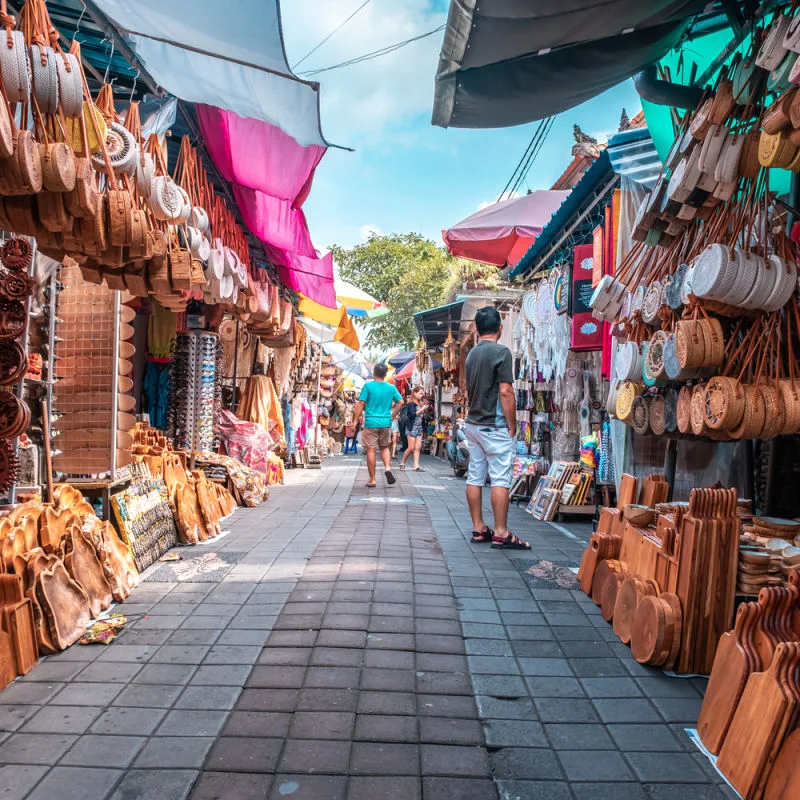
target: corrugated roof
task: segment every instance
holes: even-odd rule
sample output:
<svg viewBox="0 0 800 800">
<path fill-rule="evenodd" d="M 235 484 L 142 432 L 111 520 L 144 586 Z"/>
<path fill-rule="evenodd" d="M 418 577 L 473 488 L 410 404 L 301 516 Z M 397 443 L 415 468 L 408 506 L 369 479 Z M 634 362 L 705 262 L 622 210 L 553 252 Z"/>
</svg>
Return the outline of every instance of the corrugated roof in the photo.
<svg viewBox="0 0 800 800">
<path fill-rule="evenodd" d="M 633 129 L 616 134 L 608 144 L 607 151 L 612 167 L 617 174 L 626 176 L 646 186 L 652 190 L 663 166 L 647 128 L 643 128 Z"/>
</svg>

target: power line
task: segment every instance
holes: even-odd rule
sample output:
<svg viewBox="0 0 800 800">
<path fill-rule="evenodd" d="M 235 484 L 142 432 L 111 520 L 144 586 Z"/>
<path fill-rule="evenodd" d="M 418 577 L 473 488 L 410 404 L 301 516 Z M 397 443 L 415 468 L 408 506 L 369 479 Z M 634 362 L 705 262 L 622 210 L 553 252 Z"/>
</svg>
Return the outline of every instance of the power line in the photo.
<svg viewBox="0 0 800 800">
<path fill-rule="evenodd" d="M 425 33 L 387 46 L 378 50 L 367 53 L 344 62 L 327 67 L 301 73 L 306 76 L 314 76 L 320 73 L 353 65 L 380 57 L 396 51 L 408 45 L 433 35 L 443 30 L 447 25 L 442 25 L 434 29 Z"/>
<path fill-rule="evenodd" d="M 365 1 L 339 25 L 310 51 L 291 67 L 293 70 L 320 48 L 335 34 L 364 8 L 372 0 L 363 0 Z"/>
<path fill-rule="evenodd" d="M 516 192 L 525 180 L 530 169 L 537 157 L 554 123 L 554 117 L 549 117 L 540 121 L 523 153 L 513 171 L 511 176 L 499 196 L 497 202 L 501 200 L 507 192 L 512 195 Z"/>
<path fill-rule="evenodd" d="M 512 190 L 512 194 L 519 189 L 521 185 L 526 179 L 527 175 L 540 152 L 553 126 L 554 121 L 554 117 L 550 117 L 545 121 L 545 125 L 541 135 L 538 140 L 533 150 L 528 157 Z"/>
</svg>

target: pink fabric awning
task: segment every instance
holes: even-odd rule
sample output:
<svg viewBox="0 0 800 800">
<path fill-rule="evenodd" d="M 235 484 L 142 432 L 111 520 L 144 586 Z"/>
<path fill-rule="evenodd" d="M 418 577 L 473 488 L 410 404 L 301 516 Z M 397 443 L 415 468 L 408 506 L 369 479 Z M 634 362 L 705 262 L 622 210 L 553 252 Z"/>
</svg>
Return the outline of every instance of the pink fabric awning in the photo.
<svg viewBox="0 0 800 800">
<path fill-rule="evenodd" d="M 567 196 L 568 191 L 540 190 L 523 196 L 502 201 L 491 205 L 473 214 L 449 229 L 443 231 L 443 238 L 451 255 L 498 266 L 506 266 L 510 255 L 521 238 L 535 239 Z"/>
<path fill-rule="evenodd" d="M 197 109 L 198 120 L 212 160 L 225 178 L 232 184 L 235 197 L 245 224 L 263 243 L 267 256 L 275 263 L 282 281 L 289 287 L 330 308 L 336 308 L 332 256 L 319 257 L 312 243 L 306 219 L 301 207 L 310 190 L 315 170 L 326 149 L 316 145 L 302 147 L 276 127 L 258 120 L 243 118 L 230 111 L 199 105 Z"/>
</svg>

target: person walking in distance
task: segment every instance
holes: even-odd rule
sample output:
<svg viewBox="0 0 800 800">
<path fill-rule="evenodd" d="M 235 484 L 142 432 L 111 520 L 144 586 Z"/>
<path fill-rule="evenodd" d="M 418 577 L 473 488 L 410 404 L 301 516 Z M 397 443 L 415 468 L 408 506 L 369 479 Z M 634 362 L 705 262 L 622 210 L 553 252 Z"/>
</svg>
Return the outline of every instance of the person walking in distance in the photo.
<svg viewBox="0 0 800 800">
<path fill-rule="evenodd" d="M 407 408 L 406 433 L 408 441 L 408 446 L 403 456 L 400 467 L 401 471 L 405 471 L 407 459 L 413 455 L 414 471 L 425 471 L 419 466 L 419 462 L 423 432 L 423 417 L 428 408 L 425 398 L 424 390 L 421 386 L 417 386 L 412 391 Z"/>
<path fill-rule="evenodd" d="M 466 495 L 473 526 L 472 543 L 490 542 L 493 548 L 521 549 L 529 550 L 531 546 L 510 532 L 507 527 L 509 496 L 516 450 L 514 440 L 516 433 L 516 400 L 513 384 L 512 356 L 508 348 L 498 343 L 502 328 L 502 320 L 495 306 L 479 308 L 475 316 L 475 325 L 480 340 L 467 356 L 465 367 L 469 409 L 464 429 L 468 444 L 470 457 L 468 469 Z M 484 521 L 482 507 L 482 490 L 488 474 L 491 485 L 491 502 L 494 520 L 494 532 Z"/>
<path fill-rule="evenodd" d="M 365 418 L 362 434 L 362 445 L 365 449 L 369 476 L 367 488 L 375 488 L 376 451 L 380 449 L 386 480 L 390 486 L 397 481 L 391 470 L 391 466 L 392 422 L 404 404 L 401 396 L 393 384 L 386 383 L 385 378 L 388 370 L 385 364 L 379 363 L 373 367 L 373 380 L 364 384 L 357 403 L 355 413 L 358 420 L 363 410 Z"/>
</svg>

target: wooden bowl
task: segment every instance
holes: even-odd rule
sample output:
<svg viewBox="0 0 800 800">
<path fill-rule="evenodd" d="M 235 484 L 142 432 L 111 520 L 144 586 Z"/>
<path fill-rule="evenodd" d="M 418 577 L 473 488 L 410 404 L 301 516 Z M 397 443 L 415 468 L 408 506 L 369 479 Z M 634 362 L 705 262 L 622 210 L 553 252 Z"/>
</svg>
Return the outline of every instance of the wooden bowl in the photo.
<svg viewBox="0 0 800 800">
<path fill-rule="evenodd" d="M 649 507 L 635 504 L 629 504 L 625 506 L 624 515 L 625 521 L 639 527 L 644 527 L 649 525 L 655 520 L 656 514 L 655 510 Z"/>
</svg>

